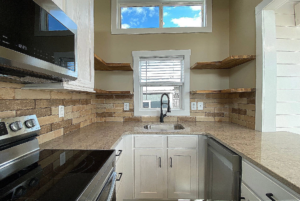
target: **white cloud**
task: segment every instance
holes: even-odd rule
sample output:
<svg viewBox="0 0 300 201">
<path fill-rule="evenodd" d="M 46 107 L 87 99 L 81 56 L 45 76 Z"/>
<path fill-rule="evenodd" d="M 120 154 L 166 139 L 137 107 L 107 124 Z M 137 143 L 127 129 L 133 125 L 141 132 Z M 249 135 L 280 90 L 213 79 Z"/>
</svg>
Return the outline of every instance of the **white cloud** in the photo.
<svg viewBox="0 0 300 201">
<path fill-rule="evenodd" d="M 149 12 L 150 10 L 149 15 L 151 17 L 152 17 L 156 15 L 157 15 L 159 14 L 155 11 L 155 7 L 149 7 Z"/>
<path fill-rule="evenodd" d="M 190 8 L 194 11 L 196 11 L 201 10 L 201 6 L 190 6 Z"/>
<path fill-rule="evenodd" d="M 164 16 L 168 16 L 169 13 L 168 12 L 164 12 L 163 15 Z"/>
<path fill-rule="evenodd" d="M 122 7 L 124 8 L 121 8 L 121 12 L 122 14 L 127 12 L 131 12 L 131 10 L 126 7 Z"/>
<path fill-rule="evenodd" d="M 122 29 L 126 29 L 130 28 L 130 25 L 126 24 L 122 24 L 121 27 Z"/>
<path fill-rule="evenodd" d="M 202 21 L 200 16 L 192 18 L 187 17 L 175 18 L 170 21 L 172 22 L 180 27 L 197 27 L 202 26 Z"/>
<path fill-rule="evenodd" d="M 121 10 L 122 15 L 124 13 L 128 13 L 135 12 L 137 14 L 146 13 L 146 10 L 142 7 L 122 7 Z"/>
<path fill-rule="evenodd" d="M 132 26 L 136 26 L 140 24 L 139 20 L 141 19 L 136 18 L 135 19 L 131 19 L 130 24 Z"/>
<path fill-rule="evenodd" d="M 136 7 L 132 8 L 137 12 L 135 13 L 141 14 L 139 13 L 144 13 L 145 11 L 143 7 Z"/>
</svg>

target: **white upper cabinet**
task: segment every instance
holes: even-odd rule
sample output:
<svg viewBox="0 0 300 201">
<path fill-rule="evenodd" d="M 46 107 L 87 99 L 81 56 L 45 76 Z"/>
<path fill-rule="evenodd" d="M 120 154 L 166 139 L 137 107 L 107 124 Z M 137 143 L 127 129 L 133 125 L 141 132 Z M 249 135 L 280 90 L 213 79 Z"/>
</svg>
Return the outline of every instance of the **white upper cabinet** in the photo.
<svg viewBox="0 0 300 201">
<path fill-rule="evenodd" d="M 68 82 L 47 84 L 30 84 L 25 86 L 24 88 L 37 89 L 61 89 L 81 91 L 94 92 L 94 0 L 53 0 L 77 25 L 77 37 L 76 42 L 77 60 L 78 76 L 77 80 Z"/>
</svg>

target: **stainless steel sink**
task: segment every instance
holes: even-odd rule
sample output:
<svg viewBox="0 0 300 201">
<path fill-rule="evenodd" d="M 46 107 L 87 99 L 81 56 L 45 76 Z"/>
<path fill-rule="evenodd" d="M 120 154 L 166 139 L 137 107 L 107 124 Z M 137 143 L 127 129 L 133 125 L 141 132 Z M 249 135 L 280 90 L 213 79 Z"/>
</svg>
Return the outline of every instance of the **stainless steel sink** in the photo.
<svg viewBox="0 0 300 201">
<path fill-rule="evenodd" d="M 183 125 L 179 124 L 153 124 L 151 125 L 146 125 L 145 124 L 144 129 L 146 129 L 150 131 L 176 131 L 183 130 L 185 129 Z"/>
</svg>

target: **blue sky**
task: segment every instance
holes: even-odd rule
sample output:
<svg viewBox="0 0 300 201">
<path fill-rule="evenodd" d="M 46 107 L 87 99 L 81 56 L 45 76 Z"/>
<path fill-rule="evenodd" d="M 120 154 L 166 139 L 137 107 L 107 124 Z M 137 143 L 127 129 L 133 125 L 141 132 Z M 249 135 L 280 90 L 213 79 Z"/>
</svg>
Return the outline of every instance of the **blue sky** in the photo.
<svg viewBox="0 0 300 201">
<path fill-rule="evenodd" d="M 48 14 L 48 27 L 49 31 L 60 31 L 67 30 L 67 28 L 54 18 L 52 15 Z"/>
<path fill-rule="evenodd" d="M 159 7 L 122 7 L 121 10 L 122 19 L 121 22 L 121 26 L 123 29 L 134 28 L 159 28 Z M 163 8 L 163 17 L 164 27 L 197 27 L 201 26 L 201 6 L 179 6 L 175 7 L 165 6 Z"/>
</svg>

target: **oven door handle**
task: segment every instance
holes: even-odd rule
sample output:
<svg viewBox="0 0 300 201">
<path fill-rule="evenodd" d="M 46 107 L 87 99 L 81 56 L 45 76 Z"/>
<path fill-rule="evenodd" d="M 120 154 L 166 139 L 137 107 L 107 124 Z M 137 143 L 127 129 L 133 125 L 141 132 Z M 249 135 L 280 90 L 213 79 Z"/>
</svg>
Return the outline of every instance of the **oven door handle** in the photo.
<svg viewBox="0 0 300 201">
<path fill-rule="evenodd" d="M 98 196 L 96 200 L 96 201 L 100 201 L 100 199 L 104 201 L 112 201 L 114 194 L 115 187 L 116 185 L 116 181 L 117 173 L 112 170 L 111 169 L 111 173 L 109 179 L 106 180 L 105 184 L 102 189 L 100 194 Z M 103 189 L 104 189 L 108 186 L 106 185 L 110 185 L 111 182 L 111 186 L 108 194 L 106 198 L 105 199 L 101 198 L 102 193 Z"/>
<path fill-rule="evenodd" d="M 112 183 L 110 191 L 108 196 L 107 201 L 111 201 L 113 197 L 114 192 L 116 184 L 116 179 L 117 173 L 115 172 L 113 172 L 111 177 L 112 179 Z"/>
</svg>

